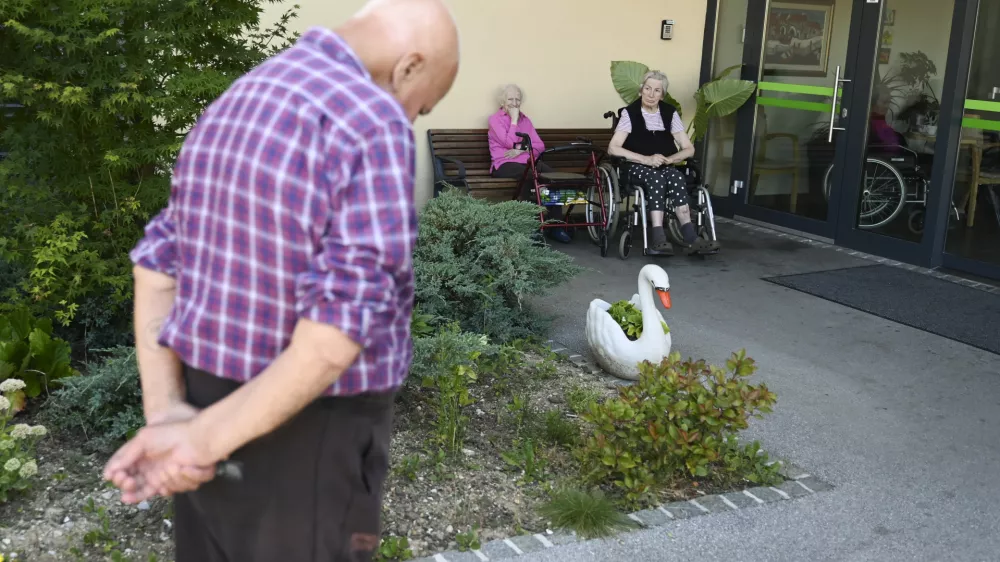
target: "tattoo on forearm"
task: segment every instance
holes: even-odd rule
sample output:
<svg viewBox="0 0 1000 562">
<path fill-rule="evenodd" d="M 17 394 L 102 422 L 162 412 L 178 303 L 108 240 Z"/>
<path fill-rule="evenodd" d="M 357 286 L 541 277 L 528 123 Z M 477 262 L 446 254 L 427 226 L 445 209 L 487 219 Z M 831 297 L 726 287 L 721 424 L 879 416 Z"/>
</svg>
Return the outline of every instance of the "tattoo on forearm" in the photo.
<svg viewBox="0 0 1000 562">
<path fill-rule="evenodd" d="M 161 347 L 158 342 L 159 333 L 167 317 L 159 317 L 154 319 L 147 324 L 146 331 L 145 344 L 147 348 L 154 351 L 159 351 Z"/>
</svg>

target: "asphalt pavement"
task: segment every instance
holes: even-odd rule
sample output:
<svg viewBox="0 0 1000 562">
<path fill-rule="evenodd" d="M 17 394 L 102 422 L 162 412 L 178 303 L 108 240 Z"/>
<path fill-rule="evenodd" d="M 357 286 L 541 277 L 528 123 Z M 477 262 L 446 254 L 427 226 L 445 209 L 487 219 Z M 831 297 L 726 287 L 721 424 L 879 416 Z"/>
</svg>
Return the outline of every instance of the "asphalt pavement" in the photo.
<svg viewBox="0 0 1000 562">
<path fill-rule="evenodd" d="M 708 515 L 610 539 L 569 544 L 518 558 L 528 562 L 720 560 L 733 561 L 1000 561 L 1000 403 L 1000 356 L 764 281 L 761 277 L 867 265 L 872 263 L 829 248 L 727 224 L 720 225 L 723 253 L 705 258 L 645 258 L 638 254 L 623 262 L 613 253 L 604 259 L 584 236 L 561 249 L 590 270 L 537 303 L 556 318 L 551 337 L 577 353 L 587 353 L 584 332 L 586 308 L 593 297 L 611 301 L 633 296 L 640 267 L 654 259 L 669 273 L 673 306 L 665 313 L 677 352 L 718 362 L 742 347 L 759 363 L 758 376 L 779 396 L 774 415 L 753 424 L 746 437 L 759 439 L 769 452 L 785 458 L 836 487 L 832 491 L 750 510 Z"/>
</svg>

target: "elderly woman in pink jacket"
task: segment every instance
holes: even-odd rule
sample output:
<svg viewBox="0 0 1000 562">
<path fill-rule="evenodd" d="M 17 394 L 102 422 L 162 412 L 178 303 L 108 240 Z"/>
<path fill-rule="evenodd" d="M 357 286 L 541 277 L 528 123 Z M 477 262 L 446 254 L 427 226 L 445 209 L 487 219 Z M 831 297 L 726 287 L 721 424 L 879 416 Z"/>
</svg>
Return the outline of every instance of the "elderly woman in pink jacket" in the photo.
<svg viewBox="0 0 1000 562">
<path fill-rule="evenodd" d="M 531 147 L 536 159 L 546 148 L 539 136 L 531 120 L 520 111 L 523 95 L 522 91 L 517 85 L 511 84 L 503 88 L 500 95 L 500 109 L 489 118 L 489 145 L 492 162 L 490 173 L 493 177 L 518 179 L 522 177 L 528 161 L 527 145 L 515 134 L 520 133 L 527 134 L 531 140 Z M 552 238 L 564 243 L 570 242 L 570 238 L 563 228 L 546 229 Z M 563 221 L 562 208 L 557 206 L 548 208 L 548 219 Z M 543 162 L 536 162 L 538 172 L 555 171 Z"/>
</svg>

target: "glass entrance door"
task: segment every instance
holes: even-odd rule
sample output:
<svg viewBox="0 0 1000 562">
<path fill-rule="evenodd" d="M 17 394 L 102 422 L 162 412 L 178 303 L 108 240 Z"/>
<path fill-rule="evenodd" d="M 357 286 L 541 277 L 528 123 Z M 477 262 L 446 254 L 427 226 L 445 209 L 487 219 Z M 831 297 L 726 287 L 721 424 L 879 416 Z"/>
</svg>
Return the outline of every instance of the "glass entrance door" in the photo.
<svg viewBox="0 0 1000 562">
<path fill-rule="evenodd" d="M 954 187 L 950 198 L 955 210 L 950 216 L 945 247 L 945 266 L 968 271 L 984 276 L 1000 279 L 1000 64 L 996 61 L 1000 50 L 1000 0 L 981 0 L 979 4 L 967 87 L 964 93 L 964 110 Z"/>
<path fill-rule="evenodd" d="M 921 211 L 926 203 L 934 157 L 933 150 L 943 71 L 948 52 L 950 23 L 955 0 L 750 0 L 744 78 L 757 79 L 758 90 L 736 136 L 749 148 L 744 181 L 737 181 L 732 192 L 738 215 L 837 240 L 848 239 L 860 245 L 869 244 L 873 235 L 919 244 L 923 232 Z M 751 18 L 757 17 L 757 31 L 751 35 Z"/>
<path fill-rule="evenodd" d="M 823 185 L 826 173 L 834 163 L 839 137 L 830 131 L 830 123 L 840 112 L 844 80 L 850 80 L 847 62 L 855 0 L 768 2 L 764 7 L 764 30 L 761 50 L 750 175 L 746 187 L 744 210 L 749 216 L 800 230 L 832 237 L 830 201 Z"/>
</svg>

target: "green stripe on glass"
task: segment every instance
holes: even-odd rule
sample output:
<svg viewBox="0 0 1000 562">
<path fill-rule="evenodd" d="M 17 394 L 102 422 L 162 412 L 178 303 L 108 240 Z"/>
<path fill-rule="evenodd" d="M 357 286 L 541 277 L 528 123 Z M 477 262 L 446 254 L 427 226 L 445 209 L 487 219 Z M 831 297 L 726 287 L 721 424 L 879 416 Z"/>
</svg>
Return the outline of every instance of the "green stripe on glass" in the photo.
<svg viewBox="0 0 1000 562">
<path fill-rule="evenodd" d="M 980 100 L 968 99 L 965 102 L 965 109 L 970 110 L 977 110 L 1000 113 L 1000 102 Z"/>
<path fill-rule="evenodd" d="M 833 88 L 824 86 L 815 86 L 786 83 L 780 83 L 763 81 L 758 83 L 758 89 L 775 92 L 780 92 L 804 94 L 826 96 L 828 97 L 833 95 Z M 837 93 L 842 95 L 844 89 L 840 88 Z"/>
<path fill-rule="evenodd" d="M 823 113 L 831 113 L 831 107 L 829 103 L 812 102 L 770 97 L 758 97 L 756 101 L 758 105 L 769 106 Z"/>
<path fill-rule="evenodd" d="M 987 130 L 1000 131 L 1000 121 L 972 118 L 964 118 L 962 122 L 963 127 L 967 128 Z"/>
</svg>

